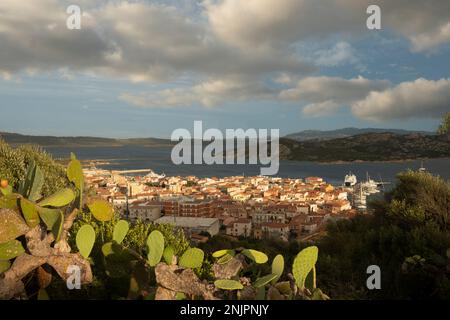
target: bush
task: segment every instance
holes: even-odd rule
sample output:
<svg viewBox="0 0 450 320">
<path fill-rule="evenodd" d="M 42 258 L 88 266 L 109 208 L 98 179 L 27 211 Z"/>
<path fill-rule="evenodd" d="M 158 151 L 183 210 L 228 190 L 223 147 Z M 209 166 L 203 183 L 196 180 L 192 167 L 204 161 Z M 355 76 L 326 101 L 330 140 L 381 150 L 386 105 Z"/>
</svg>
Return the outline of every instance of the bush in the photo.
<svg viewBox="0 0 450 320">
<path fill-rule="evenodd" d="M 44 184 L 42 188 L 42 193 L 44 197 L 52 194 L 58 190 L 69 185 L 69 182 L 66 176 L 64 167 L 53 160 L 52 157 L 41 148 L 37 146 L 27 145 L 23 145 L 16 148 L 12 147 L 1 139 L 0 140 L 0 179 L 6 179 L 14 189 L 18 189 L 19 183 L 25 180 L 28 166 L 34 161 L 36 165 L 40 168 L 44 176 Z"/>
</svg>

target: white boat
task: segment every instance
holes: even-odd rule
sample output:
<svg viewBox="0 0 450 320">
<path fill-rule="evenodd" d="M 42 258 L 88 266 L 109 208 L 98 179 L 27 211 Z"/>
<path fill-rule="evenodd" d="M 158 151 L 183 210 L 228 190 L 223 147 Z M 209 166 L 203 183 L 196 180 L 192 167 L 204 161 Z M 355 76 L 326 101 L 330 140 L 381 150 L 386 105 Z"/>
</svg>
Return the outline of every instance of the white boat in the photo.
<svg viewBox="0 0 450 320">
<path fill-rule="evenodd" d="M 354 191 L 352 195 L 352 199 L 353 205 L 356 208 L 360 211 L 365 211 L 367 208 L 367 193 L 363 190 L 363 186 L 362 183 L 358 183 L 358 184 L 354 186 Z"/>
<path fill-rule="evenodd" d="M 364 191 L 365 192 L 368 194 L 372 194 L 380 192 L 380 191 L 378 188 L 379 183 L 375 181 L 370 178 L 368 172 L 367 174 L 367 180 L 361 184 Z"/>
<path fill-rule="evenodd" d="M 344 185 L 347 187 L 352 187 L 356 185 L 357 181 L 357 179 L 355 175 L 350 172 L 346 175 L 344 181 Z"/>
<path fill-rule="evenodd" d="M 423 160 L 421 163 L 421 167 L 417 170 L 420 172 L 426 172 L 427 170 L 424 166 Z"/>
<path fill-rule="evenodd" d="M 157 178 L 161 179 L 166 177 L 166 175 L 164 173 L 160 174 L 158 174 L 151 170 L 145 177 L 152 178 Z"/>
</svg>

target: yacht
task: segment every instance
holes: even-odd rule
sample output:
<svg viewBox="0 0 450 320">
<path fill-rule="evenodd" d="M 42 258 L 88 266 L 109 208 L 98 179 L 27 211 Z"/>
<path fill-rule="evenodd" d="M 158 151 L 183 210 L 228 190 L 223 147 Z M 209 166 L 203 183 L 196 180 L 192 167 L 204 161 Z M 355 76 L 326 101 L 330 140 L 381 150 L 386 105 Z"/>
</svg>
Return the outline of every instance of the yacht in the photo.
<svg viewBox="0 0 450 320">
<path fill-rule="evenodd" d="M 357 179 L 355 175 L 350 172 L 346 175 L 344 181 L 344 185 L 347 187 L 352 187 L 356 185 L 357 181 Z"/>
<path fill-rule="evenodd" d="M 417 170 L 420 172 L 425 172 L 428 170 L 424 167 L 424 163 L 425 162 L 421 161 L 421 167 Z"/>
<path fill-rule="evenodd" d="M 380 192 L 378 188 L 379 184 L 379 183 L 370 178 L 369 174 L 367 172 L 367 180 L 361 184 L 364 191 L 365 192 L 368 194 L 372 194 Z"/>
</svg>

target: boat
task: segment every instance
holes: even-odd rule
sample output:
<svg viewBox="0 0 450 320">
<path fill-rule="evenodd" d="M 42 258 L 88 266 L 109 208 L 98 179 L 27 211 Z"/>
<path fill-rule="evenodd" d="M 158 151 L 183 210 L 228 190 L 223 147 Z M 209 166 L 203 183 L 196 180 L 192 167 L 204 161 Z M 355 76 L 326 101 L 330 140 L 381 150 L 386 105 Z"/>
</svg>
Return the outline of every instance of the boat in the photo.
<svg viewBox="0 0 450 320">
<path fill-rule="evenodd" d="M 422 160 L 421 163 L 421 167 L 417 170 L 420 172 L 427 172 L 427 170 L 424 166 L 424 162 Z"/>
<path fill-rule="evenodd" d="M 346 175 L 344 181 L 344 185 L 347 187 L 352 187 L 356 185 L 357 181 L 357 179 L 355 175 L 350 172 Z"/>
<path fill-rule="evenodd" d="M 363 189 L 363 183 L 359 183 L 354 186 L 352 197 L 353 206 L 360 211 L 366 211 L 367 207 L 367 194 Z"/>
<path fill-rule="evenodd" d="M 365 193 L 369 195 L 370 194 L 372 194 L 380 192 L 380 191 L 378 188 L 378 187 L 380 183 L 375 181 L 374 180 L 370 178 L 369 174 L 367 172 L 367 177 L 366 181 L 361 183 L 361 185 Z"/>
</svg>

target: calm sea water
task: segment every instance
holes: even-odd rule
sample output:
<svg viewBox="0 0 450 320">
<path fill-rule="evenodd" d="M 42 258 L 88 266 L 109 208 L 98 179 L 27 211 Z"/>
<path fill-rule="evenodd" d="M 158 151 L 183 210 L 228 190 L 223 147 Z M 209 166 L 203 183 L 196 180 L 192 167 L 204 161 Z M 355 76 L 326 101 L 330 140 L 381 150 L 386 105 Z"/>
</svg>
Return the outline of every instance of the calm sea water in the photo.
<svg viewBox="0 0 450 320">
<path fill-rule="evenodd" d="M 76 148 L 54 147 L 44 148 L 56 158 L 70 158 L 70 152 L 74 152 L 79 159 L 108 161 L 108 164 L 98 166 L 104 169 L 117 170 L 151 169 L 157 173 L 164 173 L 168 175 L 193 175 L 201 177 L 208 177 L 213 176 L 220 177 L 238 175 L 259 175 L 261 166 L 255 165 L 174 165 L 170 158 L 171 148 L 161 147 L 151 147 L 128 146 L 124 147 L 80 147 Z M 312 162 L 281 161 L 278 177 L 304 178 L 310 176 L 319 176 L 325 178 L 329 182 L 336 185 L 342 184 L 345 175 L 351 170 L 359 179 L 365 179 L 367 173 L 375 180 L 381 180 L 385 182 L 394 182 L 397 174 L 402 171 L 409 169 L 417 170 L 421 165 L 420 159 L 414 161 L 392 162 L 370 162 L 335 164 L 324 164 Z M 450 159 L 433 159 L 424 161 L 424 166 L 428 171 L 450 181 Z"/>
</svg>

